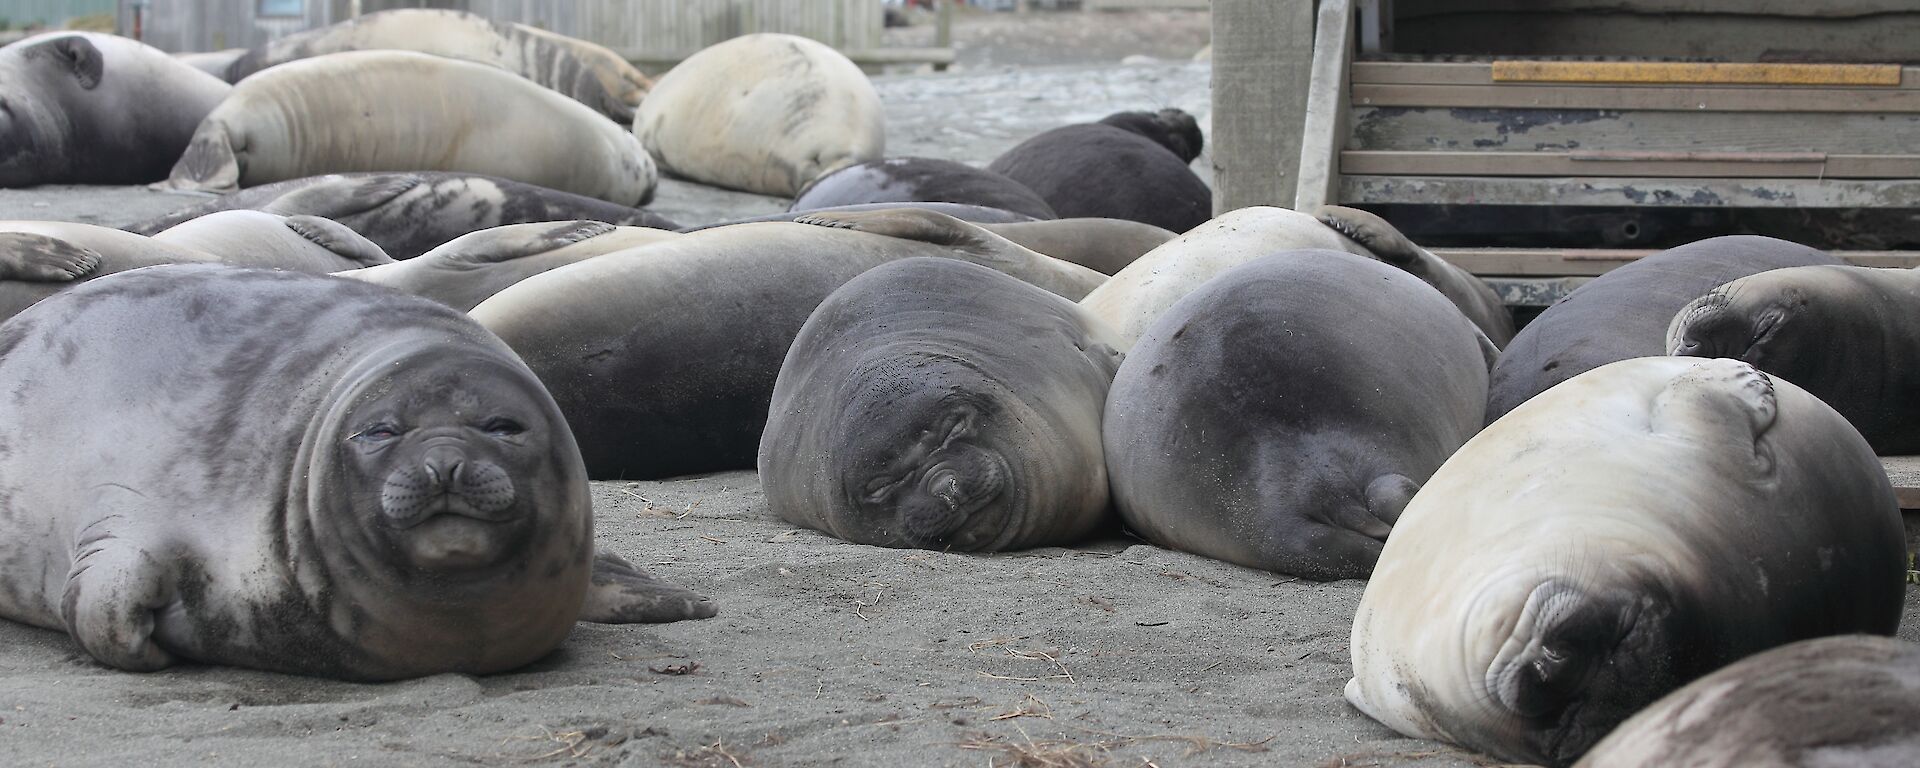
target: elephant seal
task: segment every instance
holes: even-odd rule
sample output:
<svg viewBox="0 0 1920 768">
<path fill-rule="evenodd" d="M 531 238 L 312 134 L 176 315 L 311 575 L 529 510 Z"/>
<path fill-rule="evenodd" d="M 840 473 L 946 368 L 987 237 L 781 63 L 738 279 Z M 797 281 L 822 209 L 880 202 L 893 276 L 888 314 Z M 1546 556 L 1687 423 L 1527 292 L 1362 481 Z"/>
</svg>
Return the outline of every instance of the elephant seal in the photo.
<svg viewBox="0 0 1920 768">
<path fill-rule="evenodd" d="M 638 248 L 682 235 L 668 231 L 638 227 L 620 227 L 591 220 L 519 224 L 487 229 L 459 237 L 418 257 L 402 262 L 335 273 L 341 277 L 356 279 L 428 298 L 465 312 L 500 291 L 528 277 L 602 255 Z"/>
<path fill-rule="evenodd" d="M 810 181 L 831 170 L 883 157 L 885 120 L 877 92 L 860 68 L 834 49 L 810 39 L 784 34 L 760 33 L 740 36 L 708 47 L 686 59 L 660 78 L 637 110 L 632 132 L 664 169 L 673 174 L 720 187 L 792 198 Z"/>
<path fill-rule="evenodd" d="M 232 90 L 228 84 L 141 42 L 108 34 L 62 32 L 35 36 L 0 48 L 0 103 L 6 107 L 0 118 L 0 188 L 54 183 L 85 184 L 135 184 L 161 180 L 186 148 L 198 125 Z"/>
<path fill-rule="evenodd" d="M 513 353 L 463 314 L 432 302 L 345 279 L 209 265 L 179 265 L 138 270 L 97 280 L 42 302 L 0 327 L 0 372 L 12 392 L 0 405 L 0 617 L 68 632 L 87 653 L 108 666 L 145 672 L 186 660 L 356 680 L 385 680 L 443 673 L 486 674 L 520 667 L 553 651 L 577 621 L 667 621 L 713 615 L 714 606 L 690 592 L 644 575 L 613 554 L 594 555 L 589 489 L 577 450 L 553 401 Z M 71 472 L 74 457 L 86 457 L 87 472 Z M 63 450 L 37 450 L 54 434 Z"/>
<path fill-rule="evenodd" d="M 293 61 L 342 52 L 370 50 L 404 50 L 487 64 L 516 74 L 577 101 L 623 125 L 631 124 L 636 109 L 652 82 L 620 55 L 603 46 L 518 23 L 499 22 L 463 11 L 409 8 L 373 12 L 329 26 L 288 35 L 246 52 L 226 70 L 226 80 L 235 83 L 261 70 Z"/>
<path fill-rule="evenodd" d="M 1315 210 L 1314 217 L 1353 241 L 1374 257 L 1414 275 L 1436 288 L 1459 308 L 1497 346 L 1504 346 L 1515 336 L 1513 317 L 1498 296 L 1485 281 L 1416 245 L 1395 227 L 1373 213 L 1341 206 L 1324 205 Z"/>
<path fill-rule="evenodd" d="M 753 467 L 775 381 L 788 348 L 809 315 L 833 290 L 874 266 L 917 255 L 956 258 L 991 267 L 1072 299 L 1103 279 L 1098 273 L 1025 250 L 1004 240 L 952 230 L 946 244 L 893 237 L 873 232 L 919 233 L 931 239 L 941 222 L 893 212 L 818 215 L 817 224 L 765 222 L 695 232 L 629 252 L 603 256 L 524 279 L 476 306 L 470 314 L 520 353 L 560 403 L 594 479 L 647 478 Z"/>
<path fill-rule="evenodd" d="M 1850 635 L 1797 642 L 1740 660 L 1665 697 L 1616 728 L 1576 765 L 1585 768 L 1656 768 L 1660 766 L 1687 766 L 1691 768 L 1786 768 L 1796 766 L 1857 766 L 1863 768 L 1898 768 L 1912 765 L 1920 751 L 1920 646 L 1900 640 L 1866 635 Z"/>
<path fill-rule="evenodd" d="M 1486 418 L 1491 422 L 1548 388 L 1601 365 L 1622 359 L 1665 354 L 1665 332 L 1673 317 L 1684 305 L 1719 285 L 1744 276 L 1786 267 L 1841 263 L 1835 258 L 1818 250 L 1775 238 L 1742 235 L 1710 238 L 1669 249 L 1611 271 L 1576 289 L 1530 322 L 1507 345 L 1493 375 Z"/>
<path fill-rule="evenodd" d="M 1869 446 L 1839 414 L 1802 389 L 1737 361 L 1653 356 L 1605 364 L 1542 393 L 1480 432 L 1434 474 L 1397 521 L 1358 607 L 1351 641 L 1354 675 L 1345 695 L 1358 709 L 1404 735 L 1448 741 L 1510 761 L 1560 766 L 1571 763 L 1625 718 L 1682 685 L 1737 659 L 1796 640 L 1845 633 L 1892 634 L 1903 610 L 1905 557 L 1902 522 L 1893 490 Z"/>
<path fill-rule="evenodd" d="M 1689 303 L 1675 315 L 1666 335 L 1667 354 L 1738 359 L 1803 387 L 1847 417 L 1879 455 L 1902 455 L 1920 452 L 1920 271 L 1824 265 L 1784 268 L 1747 276 L 1720 286 Z"/>
<path fill-rule="evenodd" d="M 833 206 L 808 210 L 780 212 L 679 228 L 680 232 L 692 232 L 737 224 L 769 222 L 793 222 L 813 214 L 852 213 L 906 209 L 930 210 L 964 221 L 980 224 L 1019 223 L 1037 221 L 1033 217 L 1011 211 L 968 204 L 929 202 L 899 202 L 895 203 L 870 203 Z"/>
<path fill-rule="evenodd" d="M 1059 218 L 1052 208 L 1031 189 L 1000 174 L 953 161 L 918 157 L 893 157 L 847 166 L 824 174 L 807 183 L 790 206 L 791 211 L 814 210 L 836 206 L 869 203 L 908 202 L 943 202 L 976 205 L 1015 212 L 1043 220 Z"/>
<path fill-rule="evenodd" d="M 984 223 L 980 227 L 1037 252 L 1084 266 L 1107 275 L 1114 275 L 1144 255 L 1174 239 L 1177 234 L 1159 227 L 1120 219 L 1090 218 L 1074 218 L 1034 222 Z"/>
<path fill-rule="evenodd" d="M 1193 116 L 1175 108 L 1153 112 L 1123 112 L 1108 116 L 1097 123 L 1069 125 L 1047 131 L 1016 146 L 996 158 L 987 168 L 1032 189 L 1062 218 L 1119 218 L 1153 225 L 1183 233 L 1209 220 L 1212 215 L 1212 192 L 1188 166 L 1202 151 L 1203 136 Z"/>
<path fill-rule="evenodd" d="M 1162 546 L 1251 567 L 1319 580 L 1367 577 L 1394 522 L 1424 480 L 1480 428 L 1493 347 L 1441 294 L 1409 274 L 1359 255 L 1325 250 L 1281 251 L 1229 270 L 1183 298 L 1150 326 L 1122 363 L 1107 399 L 1103 432 L 1115 503 L 1129 529 Z"/>
<path fill-rule="evenodd" d="M 915 257 L 877 266 L 835 290 L 812 312 L 784 358 L 757 457 L 769 509 L 789 522 L 859 544 L 961 551 L 1001 551 L 1070 543 L 1086 536 L 1106 519 L 1109 493 L 1100 440 L 1101 407 L 1120 358 L 1110 332 L 1074 303 L 985 267 L 950 259 Z"/>
<path fill-rule="evenodd" d="M 411 259 L 453 239 L 475 231 L 513 224 L 587 219 L 618 225 L 674 230 L 679 225 L 652 212 L 528 184 L 487 176 L 434 172 L 394 174 L 357 173 L 316 176 L 247 189 L 127 228 L 134 233 L 151 235 L 198 217 L 222 210 L 251 209 L 288 216 L 309 215 L 336 221 L 363 235 L 396 260 Z"/>
<path fill-rule="evenodd" d="M 1081 304 L 1119 333 L 1128 345 L 1139 338 L 1151 324 L 1173 304 L 1218 274 L 1276 251 L 1301 249 L 1342 250 L 1355 245 L 1311 216 L 1288 209 L 1259 206 L 1230 211 L 1171 240 L 1139 257 L 1082 300 Z"/>
<path fill-rule="evenodd" d="M 213 255 L 224 263 L 251 264 L 315 273 L 327 273 L 395 263 L 377 245 L 345 226 L 324 218 L 312 216 L 285 216 L 249 210 L 229 210 L 193 219 L 153 235 L 153 240 L 194 249 Z"/>
<path fill-rule="evenodd" d="M 247 78 L 201 123 L 165 185 L 170 188 L 219 192 L 329 172 L 439 170 L 494 175 L 631 206 L 649 202 L 658 179 L 654 163 L 637 141 L 617 125 L 579 103 L 510 73 L 488 65 L 404 51 L 367 51 L 334 54 L 287 63 Z"/>
<path fill-rule="evenodd" d="M 233 63 L 246 54 L 249 49 L 243 48 L 230 48 L 217 51 L 201 52 L 182 52 L 171 54 L 175 59 L 228 83 L 234 82 L 228 75 Z"/>
</svg>

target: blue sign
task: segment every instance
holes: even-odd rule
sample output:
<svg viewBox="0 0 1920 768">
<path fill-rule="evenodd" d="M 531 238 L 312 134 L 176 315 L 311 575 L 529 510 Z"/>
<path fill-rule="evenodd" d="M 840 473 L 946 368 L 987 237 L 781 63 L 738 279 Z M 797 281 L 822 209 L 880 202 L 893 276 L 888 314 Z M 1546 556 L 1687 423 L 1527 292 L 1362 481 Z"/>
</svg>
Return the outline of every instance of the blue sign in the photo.
<svg viewBox="0 0 1920 768">
<path fill-rule="evenodd" d="M 305 16 L 305 0 L 258 0 L 258 16 Z"/>
</svg>

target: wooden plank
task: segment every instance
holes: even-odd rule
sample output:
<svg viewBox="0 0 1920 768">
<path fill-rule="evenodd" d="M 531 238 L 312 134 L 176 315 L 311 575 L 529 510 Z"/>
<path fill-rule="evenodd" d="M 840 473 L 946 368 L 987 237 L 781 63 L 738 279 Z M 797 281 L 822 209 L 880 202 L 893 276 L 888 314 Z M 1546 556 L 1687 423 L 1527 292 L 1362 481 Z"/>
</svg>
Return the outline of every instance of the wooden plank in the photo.
<svg viewBox="0 0 1920 768">
<path fill-rule="evenodd" d="M 1313 49 L 1313 0 L 1214 0 L 1211 15 L 1213 47 L 1212 110 L 1215 213 L 1256 205 L 1288 206 L 1294 200 Z"/>
<path fill-rule="evenodd" d="M 1740 207 L 1767 208 L 1920 208 L 1920 180 L 1778 179 L 1696 179 L 1565 177 L 1380 176 L 1357 174 L 1342 174 L 1340 200 L 1345 203 L 1387 203 L 1493 205 Z"/>
<path fill-rule="evenodd" d="M 1352 79 L 1353 83 L 1421 85 L 1495 85 L 1494 68 L 1496 61 L 1452 61 L 1440 62 L 1418 61 L 1358 61 L 1353 64 Z M 1920 89 L 1920 67 L 1906 66 L 1899 68 L 1899 76 L 1890 84 L 1875 87 L 1894 87 L 1906 89 Z M 1660 66 L 1696 66 L 1684 63 L 1667 62 L 1615 62 L 1622 63 L 1656 64 Z M 1535 63 L 1576 64 L 1592 64 L 1605 62 L 1530 62 Z M 1763 87 L 1754 85 L 1743 86 L 1727 83 L 1725 87 Z M 1900 65 L 1870 65 L 1875 66 L 1896 67 Z M 1833 86 L 1838 87 L 1866 87 L 1862 86 Z"/>
<path fill-rule="evenodd" d="M 1318 11 L 1311 80 L 1302 132 L 1299 174 L 1293 206 L 1296 210 L 1309 211 L 1334 199 L 1337 192 L 1340 169 L 1339 152 L 1347 142 L 1349 84 L 1346 70 L 1353 57 L 1356 22 L 1354 9 L 1348 0 L 1323 0 Z"/>
<path fill-rule="evenodd" d="M 933 63 L 937 65 L 950 65 L 956 60 L 956 51 L 952 48 L 879 48 L 877 49 L 843 51 L 844 55 L 857 64 L 872 65 Z"/>
<path fill-rule="evenodd" d="M 1499 108 L 1778 112 L 1920 112 L 1920 89 L 1824 89 L 1769 87 L 1695 87 L 1507 85 L 1472 86 L 1459 85 L 1354 84 L 1351 99 L 1355 105 L 1385 107 L 1486 107 Z"/>
<path fill-rule="evenodd" d="M 1899 86 L 1902 82 L 1901 66 L 1895 64 L 1720 63 L 1678 62 L 1620 62 L 1504 60 L 1491 63 L 1491 79 L 1496 82 L 1690 84 L 1806 85 L 1811 86 Z"/>
<path fill-rule="evenodd" d="M 1818 153 L 1658 152 L 1363 151 L 1341 151 L 1339 172 L 1353 174 L 1431 176 L 1515 176 L 1560 177 L 1564 176 L 1849 179 L 1895 179 L 1920 178 L 1920 155 L 1825 155 Z"/>
<path fill-rule="evenodd" d="M 1920 456 L 1895 456 L 1880 458 L 1894 488 L 1899 504 L 1903 510 L 1920 509 Z"/>
<path fill-rule="evenodd" d="M 1597 276 L 1660 251 L 1648 249 L 1533 249 L 1511 248 L 1435 248 L 1430 250 L 1445 260 L 1477 275 L 1498 276 Z M 1852 265 L 1885 268 L 1920 268 L 1920 251 L 1830 251 L 1834 255 Z"/>
<path fill-rule="evenodd" d="M 1349 150 L 1460 150 L 1464 151 L 1609 149 L 1631 151 L 1802 151 L 1815 147 L 1832 154 L 1897 154 L 1920 151 L 1920 116 L 1859 113 L 1712 113 L 1641 111 L 1500 109 L 1418 109 L 1361 107 L 1351 110 Z"/>
</svg>

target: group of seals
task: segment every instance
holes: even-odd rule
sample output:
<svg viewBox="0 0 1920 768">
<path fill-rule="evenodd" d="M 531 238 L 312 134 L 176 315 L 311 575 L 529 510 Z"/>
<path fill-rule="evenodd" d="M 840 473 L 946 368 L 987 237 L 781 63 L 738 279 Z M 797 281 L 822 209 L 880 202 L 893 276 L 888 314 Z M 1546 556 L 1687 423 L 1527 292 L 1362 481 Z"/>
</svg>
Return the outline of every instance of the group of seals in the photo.
<svg viewBox="0 0 1920 768">
<path fill-rule="evenodd" d="M 1096 123 L 1062 126 L 1032 137 L 1000 155 L 987 168 L 1033 190 L 1062 218 L 1115 218 L 1143 222 L 1183 234 L 1213 217 L 1211 191 L 1188 166 L 1203 150 L 1203 136 L 1193 116 L 1171 107 L 1155 113 L 1125 112 L 1111 115 Z"/>
<path fill-rule="evenodd" d="M 0 404 L 0 617 L 68 632 L 89 655 L 115 668 L 153 671 L 181 659 L 358 680 L 382 680 L 451 672 L 482 674 L 516 668 L 549 653 L 577 621 L 667 621 L 713 615 L 711 602 L 645 575 L 613 555 L 595 555 L 587 477 L 559 409 L 513 353 L 463 314 L 433 302 L 347 280 L 208 264 L 141 269 L 77 287 L 0 324 L 0 377 L 11 384 Z M 56 434 L 63 450 L 43 447 Z"/>
<path fill-rule="evenodd" d="M 789 206 L 789 211 L 806 211 L 838 206 L 868 203 L 939 202 L 974 205 L 1011 211 L 1044 220 L 1059 218 L 1054 210 L 1034 191 L 1003 175 L 949 160 L 915 157 L 894 157 L 848 166 L 825 174 L 808 183 Z"/>
<path fill-rule="evenodd" d="M 512 73 L 484 64 L 404 51 L 363 51 L 334 54 L 282 64 L 242 80 L 199 126 L 166 183 L 172 188 L 227 192 L 243 187 L 331 172 L 370 171 L 456 171 L 500 176 L 633 207 L 650 201 L 658 175 L 652 159 L 630 132 L 584 105 Z"/>
<path fill-rule="evenodd" d="M 1448 741 L 1508 760 L 1562 766 L 1576 759 L 1618 723 L 1672 690 L 1729 662 L 1788 642 L 1831 634 L 1894 632 L 1902 611 L 1906 557 L 1900 511 L 1884 470 L 1864 440 L 1838 413 L 1802 389 L 1737 361 L 1655 356 L 1611 363 L 1570 379 L 1522 404 L 1469 441 L 1434 474 L 1397 521 L 1358 608 L 1351 643 L 1354 672 L 1346 697 L 1362 712 L 1406 735 Z"/>
</svg>

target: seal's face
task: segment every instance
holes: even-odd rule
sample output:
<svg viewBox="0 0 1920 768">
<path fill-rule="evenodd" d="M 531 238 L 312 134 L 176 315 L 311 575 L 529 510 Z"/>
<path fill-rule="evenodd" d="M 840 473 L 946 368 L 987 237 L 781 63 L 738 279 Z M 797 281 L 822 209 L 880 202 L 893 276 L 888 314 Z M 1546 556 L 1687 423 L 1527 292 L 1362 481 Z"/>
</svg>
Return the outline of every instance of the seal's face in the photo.
<svg viewBox="0 0 1920 768">
<path fill-rule="evenodd" d="M 1762 368 L 1769 349 L 1790 331 L 1790 319 L 1806 310 L 1810 300 L 1798 290 L 1767 291 L 1754 287 L 1750 290 L 1740 290 L 1753 284 L 1737 281 L 1696 299 L 1677 313 L 1669 329 L 1667 343 L 1669 355 L 1739 359 Z"/>
<path fill-rule="evenodd" d="M 844 423 L 853 426 L 837 444 L 847 451 L 838 482 L 851 518 L 841 521 L 860 532 L 850 540 L 899 546 L 966 551 L 988 548 L 1004 537 L 1018 507 L 1016 471 L 997 435 L 1010 415 L 1002 403 L 976 387 L 958 386 L 920 387 L 896 397 L 864 398 L 850 406 Z"/>
<path fill-rule="evenodd" d="M 529 486 L 549 472 L 554 425 L 516 377 L 499 376 L 479 363 L 409 366 L 366 389 L 345 420 L 340 450 L 353 487 L 354 507 L 370 537 L 394 552 L 400 562 L 421 571 L 451 574 L 484 569 L 521 557 L 538 522 L 539 500 Z"/>
</svg>

